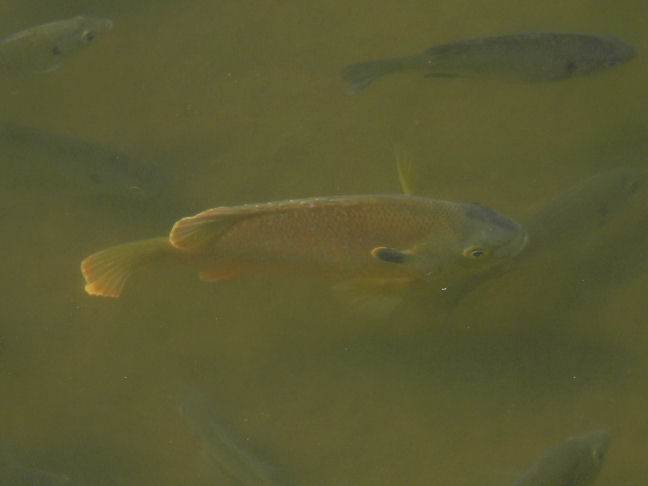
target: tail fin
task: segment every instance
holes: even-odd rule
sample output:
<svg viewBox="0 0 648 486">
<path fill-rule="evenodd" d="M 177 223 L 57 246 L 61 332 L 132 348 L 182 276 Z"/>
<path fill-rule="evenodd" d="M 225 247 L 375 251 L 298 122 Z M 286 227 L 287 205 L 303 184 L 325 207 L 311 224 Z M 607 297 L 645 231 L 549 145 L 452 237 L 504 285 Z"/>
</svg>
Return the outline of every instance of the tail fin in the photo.
<svg viewBox="0 0 648 486">
<path fill-rule="evenodd" d="M 350 65 L 342 69 L 341 74 L 342 79 L 351 85 L 346 92 L 349 94 L 354 94 L 360 92 L 372 82 L 378 78 L 391 73 L 399 71 L 405 67 L 405 58 L 395 58 L 376 61 L 366 62 Z"/>
<path fill-rule="evenodd" d="M 86 281 L 85 290 L 88 294 L 116 298 L 120 296 L 123 287 L 130 275 L 145 266 L 162 260 L 164 256 L 175 250 L 166 237 L 156 238 L 138 241 L 108 248 L 93 254 L 84 259 L 81 264 L 81 270 Z"/>
</svg>

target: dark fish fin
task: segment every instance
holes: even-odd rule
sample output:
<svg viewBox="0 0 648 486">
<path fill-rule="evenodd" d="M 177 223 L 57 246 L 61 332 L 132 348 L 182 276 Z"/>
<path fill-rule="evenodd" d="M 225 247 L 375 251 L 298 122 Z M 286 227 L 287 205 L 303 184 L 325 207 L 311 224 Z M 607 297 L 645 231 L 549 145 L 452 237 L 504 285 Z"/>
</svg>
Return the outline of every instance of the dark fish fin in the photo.
<svg viewBox="0 0 648 486">
<path fill-rule="evenodd" d="M 404 67 L 403 58 L 390 59 L 360 63 L 347 66 L 341 70 L 341 76 L 343 80 L 350 84 L 346 94 L 354 94 L 361 91 L 376 79 L 385 75 L 399 71 Z"/>
<path fill-rule="evenodd" d="M 166 237 L 151 239 L 143 240 L 112 247 L 93 254 L 83 260 L 81 264 L 81 270 L 86 281 L 85 291 L 91 295 L 119 298 L 124 285 L 131 274 L 145 266 L 160 261 L 166 255 L 174 250 Z"/>
</svg>

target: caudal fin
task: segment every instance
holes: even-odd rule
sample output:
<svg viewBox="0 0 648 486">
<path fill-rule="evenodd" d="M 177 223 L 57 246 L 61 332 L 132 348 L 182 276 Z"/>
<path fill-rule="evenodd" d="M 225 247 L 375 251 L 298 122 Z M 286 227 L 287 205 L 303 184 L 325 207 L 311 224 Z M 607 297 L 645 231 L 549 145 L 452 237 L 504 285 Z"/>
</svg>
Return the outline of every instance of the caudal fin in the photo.
<svg viewBox="0 0 648 486">
<path fill-rule="evenodd" d="M 85 290 L 88 294 L 115 298 L 119 297 L 124 286 L 131 274 L 149 264 L 157 262 L 174 250 L 167 237 L 162 237 L 133 242 L 108 248 L 93 254 L 83 260 L 81 264 L 81 270 L 86 281 Z"/>
<path fill-rule="evenodd" d="M 350 86 L 347 91 L 348 94 L 354 94 L 361 91 L 378 78 L 391 73 L 396 72 L 404 68 L 404 58 L 396 58 L 367 62 L 359 63 L 347 66 L 341 70 L 341 76 L 343 80 L 350 84 Z"/>
</svg>

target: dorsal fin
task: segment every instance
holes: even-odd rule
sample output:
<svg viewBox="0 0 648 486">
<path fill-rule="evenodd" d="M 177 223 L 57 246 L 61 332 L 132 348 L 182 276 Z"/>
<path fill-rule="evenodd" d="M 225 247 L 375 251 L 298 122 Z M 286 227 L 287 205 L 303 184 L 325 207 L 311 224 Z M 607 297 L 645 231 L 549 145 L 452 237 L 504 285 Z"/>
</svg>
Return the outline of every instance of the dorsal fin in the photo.
<svg viewBox="0 0 648 486">
<path fill-rule="evenodd" d="M 214 239 L 219 237 L 223 234 L 233 225 L 242 220 L 255 214 L 256 213 L 233 211 L 237 208 L 225 207 L 220 207 L 204 211 L 194 216 L 183 218 L 175 223 L 170 233 L 169 240 L 174 247 L 181 249 L 190 249 L 199 247 Z"/>
<path fill-rule="evenodd" d="M 411 155 L 398 146 L 394 146 L 394 155 L 396 162 L 399 179 L 403 193 L 410 196 L 415 195 L 418 191 L 418 175 L 415 167 L 411 159 Z"/>
</svg>

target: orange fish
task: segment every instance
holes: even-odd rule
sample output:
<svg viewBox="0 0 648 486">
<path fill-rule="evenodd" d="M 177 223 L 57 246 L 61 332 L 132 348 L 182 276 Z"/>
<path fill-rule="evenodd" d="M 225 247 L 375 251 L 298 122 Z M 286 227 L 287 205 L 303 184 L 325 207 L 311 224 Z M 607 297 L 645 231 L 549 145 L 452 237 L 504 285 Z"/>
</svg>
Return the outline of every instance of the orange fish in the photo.
<svg viewBox="0 0 648 486">
<path fill-rule="evenodd" d="M 518 224 L 488 208 L 475 203 L 460 203 L 406 195 L 360 195 L 311 198 L 209 209 L 194 216 L 184 218 L 174 224 L 169 237 L 138 241 L 106 249 L 86 258 L 80 265 L 87 284 L 84 289 L 91 295 L 118 297 L 128 277 L 143 266 L 164 260 L 183 262 L 201 267 L 200 278 L 205 281 L 221 280 L 245 274 L 264 272 L 291 272 L 325 277 L 350 290 L 367 290 L 398 291 L 417 282 L 432 282 L 444 286 L 508 260 L 519 253 L 526 243 L 526 233 Z"/>
</svg>

